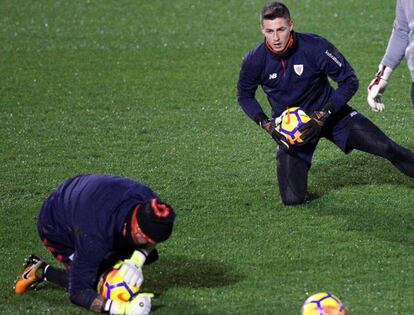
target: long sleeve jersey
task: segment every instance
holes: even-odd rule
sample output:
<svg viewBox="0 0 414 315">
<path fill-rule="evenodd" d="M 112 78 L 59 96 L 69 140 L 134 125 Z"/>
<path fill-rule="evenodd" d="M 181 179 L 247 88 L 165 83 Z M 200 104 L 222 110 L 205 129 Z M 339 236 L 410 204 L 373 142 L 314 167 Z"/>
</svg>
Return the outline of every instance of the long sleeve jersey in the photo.
<svg viewBox="0 0 414 315">
<path fill-rule="evenodd" d="M 260 84 L 272 108 L 272 116 L 278 116 L 288 107 L 298 106 L 309 112 L 321 109 L 326 103 L 331 102 L 337 111 L 347 103 L 358 89 L 358 80 L 351 66 L 340 52 L 330 43 L 318 35 L 306 33 L 293 33 L 295 45 L 287 56 L 280 56 L 270 51 L 264 42 L 246 54 L 242 61 L 239 78 L 237 85 L 237 93 L 238 101 L 243 110 L 250 118 L 258 123 L 265 114 L 261 106 L 255 98 L 255 92 Z M 330 85 L 328 77 L 336 82 L 338 86 L 336 90 Z"/>
<path fill-rule="evenodd" d="M 414 0 L 397 0 L 396 7 L 396 15 L 394 20 L 392 33 L 390 38 L 388 44 L 385 54 L 382 59 L 381 63 L 393 69 L 397 67 L 405 54 L 407 60 L 409 69 L 411 74 L 412 80 L 414 82 Z"/>
<path fill-rule="evenodd" d="M 127 246 L 127 242 L 122 236 L 122 228 L 128 214 L 132 207 L 138 203 L 142 203 L 157 196 L 151 189 L 130 179 L 106 175 L 93 174 L 89 175 L 81 175 L 67 180 L 55 189 L 44 202 L 39 213 L 38 223 L 44 226 L 48 225 L 58 233 L 55 238 L 59 241 L 59 233 L 65 241 L 71 240 L 72 244 L 66 244 L 74 248 L 73 258 L 69 273 L 69 288 L 70 298 L 73 303 L 89 308 L 92 302 L 97 296 L 95 285 L 98 274 L 99 265 L 108 253 Z"/>
</svg>

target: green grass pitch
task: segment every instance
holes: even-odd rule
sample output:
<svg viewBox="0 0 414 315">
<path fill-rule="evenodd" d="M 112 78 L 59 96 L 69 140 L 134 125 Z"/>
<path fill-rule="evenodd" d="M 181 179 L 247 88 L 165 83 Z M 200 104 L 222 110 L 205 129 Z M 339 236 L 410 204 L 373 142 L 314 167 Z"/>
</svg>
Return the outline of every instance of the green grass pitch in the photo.
<svg viewBox="0 0 414 315">
<path fill-rule="evenodd" d="M 346 156 L 330 143 L 322 141 L 315 156 L 308 187 L 317 198 L 303 206 L 286 207 L 281 204 L 275 177 L 274 145 L 269 137 L 246 117 L 236 102 L 235 89 L 241 57 L 263 39 L 259 31 L 258 13 L 265 2 L 236 0 L 222 1 L 142 1 L 102 1 L 2 0 L 0 4 L 0 249 L 0 314 L 89 314 L 69 302 L 67 293 L 51 285 L 17 297 L 11 289 L 25 256 L 33 252 L 55 263 L 38 239 L 34 218 L 38 207 L 49 191 L 66 178 L 81 173 L 99 172 L 127 176 L 148 184 L 178 210 L 177 225 L 172 239 L 159 246 L 161 260 L 145 270 L 144 289 L 154 291 L 159 295 L 153 302 L 153 314 L 299 314 L 301 305 L 309 294 L 328 290 L 339 296 L 351 314 L 414 314 L 414 241 L 413 180 L 402 175 L 387 161 L 359 152 Z M 379 114 L 372 113 L 365 102 L 366 90 L 386 47 L 394 15 L 394 1 L 287 0 L 297 30 L 317 33 L 327 38 L 341 50 L 352 64 L 360 80 L 360 88 L 350 104 L 368 117 L 399 143 L 414 150 L 413 112 L 409 95 L 410 79 L 405 60 L 394 73 L 385 97 L 386 112 Z M 257 96 L 269 111 L 264 95 L 261 91 Z"/>
</svg>

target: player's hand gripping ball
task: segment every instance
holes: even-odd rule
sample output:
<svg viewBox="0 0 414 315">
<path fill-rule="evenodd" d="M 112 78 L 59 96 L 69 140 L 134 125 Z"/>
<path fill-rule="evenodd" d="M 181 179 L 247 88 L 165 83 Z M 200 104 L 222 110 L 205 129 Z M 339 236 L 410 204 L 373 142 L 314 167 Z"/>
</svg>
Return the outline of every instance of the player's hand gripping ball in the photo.
<svg viewBox="0 0 414 315">
<path fill-rule="evenodd" d="M 308 122 L 311 118 L 299 107 L 293 107 L 287 109 L 277 118 L 275 122 L 276 126 L 276 131 L 277 131 L 285 136 L 290 146 L 291 145 L 298 145 L 304 141 L 299 137 L 302 135 L 302 132 L 298 130 L 301 126 Z"/>
<path fill-rule="evenodd" d="M 125 282 L 123 278 L 119 274 L 119 270 L 122 265 L 123 261 L 120 261 L 111 268 L 110 268 L 102 274 L 99 280 L 97 287 L 97 292 L 104 297 L 113 300 L 118 300 L 122 301 L 127 302 L 133 299 L 138 294 L 140 287 L 131 285 Z"/>
<path fill-rule="evenodd" d="M 337 297 L 330 293 L 322 292 L 323 293 L 318 293 L 311 296 L 305 301 L 302 307 L 301 315 L 346 315 L 346 310 L 343 305 L 341 301 Z"/>
</svg>

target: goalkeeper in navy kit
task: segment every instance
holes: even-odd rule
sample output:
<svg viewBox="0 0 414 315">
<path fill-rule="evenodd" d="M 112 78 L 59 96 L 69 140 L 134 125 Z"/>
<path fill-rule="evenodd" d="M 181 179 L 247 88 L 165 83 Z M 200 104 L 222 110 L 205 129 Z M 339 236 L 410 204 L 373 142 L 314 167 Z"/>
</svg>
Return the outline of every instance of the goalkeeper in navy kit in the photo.
<svg viewBox="0 0 414 315">
<path fill-rule="evenodd" d="M 246 115 L 269 133 L 278 145 L 277 156 L 277 175 L 282 202 L 287 205 L 301 204 L 306 200 L 307 190 L 307 176 L 318 141 L 323 136 L 338 146 L 343 152 L 348 153 L 356 149 L 386 158 L 399 170 L 408 176 L 414 177 L 414 153 L 391 140 L 381 130 L 365 117 L 347 104 L 358 88 L 358 80 L 351 66 L 341 53 L 327 40 L 317 35 L 308 33 L 296 33 L 293 29 L 293 23 L 288 8 L 280 2 L 271 2 L 263 7 L 260 18 L 261 30 L 265 37 L 264 42 L 246 54 L 242 61 L 237 88 L 238 101 Z M 301 107 L 312 119 L 300 128 L 302 133 L 301 138 L 303 142 L 299 145 L 289 145 L 286 138 L 274 128 L 277 119 L 287 107 Z M 269 119 L 254 96 L 259 85 L 264 90 L 271 107 L 273 118 Z M 328 77 L 337 83 L 336 90 L 330 85 Z"/>
<path fill-rule="evenodd" d="M 374 112 L 382 112 L 384 109 L 384 105 L 382 100 L 382 96 L 388 84 L 392 72 L 397 67 L 405 54 L 408 66 L 411 76 L 411 93 L 412 105 L 414 106 L 414 0 L 397 0 L 396 7 L 396 16 L 394 21 L 392 33 L 390 38 L 388 44 L 385 54 L 382 59 L 377 72 L 374 78 L 368 86 L 368 91 L 367 102 Z"/>
<path fill-rule="evenodd" d="M 143 280 L 142 266 L 157 260 L 158 254 L 155 245 L 168 239 L 172 232 L 175 213 L 169 205 L 163 202 L 150 188 L 127 178 L 97 174 L 75 176 L 60 184 L 44 201 L 39 210 L 37 221 L 38 232 L 43 243 L 58 261 L 64 264 L 65 270 L 49 265 L 37 256 L 32 255 L 27 258 L 24 270 L 16 281 L 14 289 L 17 294 L 22 294 L 45 280 L 68 290 L 71 302 L 95 312 L 132 315 L 147 315 L 151 308 L 151 295 L 143 293 L 128 302 L 107 299 L 97 293 L 96 289 L 97 281 L 102 272 L 120 260 L 125 260 L 119 272 L 126 282 L 134 286 L 140 286 Z"/>
</svg>

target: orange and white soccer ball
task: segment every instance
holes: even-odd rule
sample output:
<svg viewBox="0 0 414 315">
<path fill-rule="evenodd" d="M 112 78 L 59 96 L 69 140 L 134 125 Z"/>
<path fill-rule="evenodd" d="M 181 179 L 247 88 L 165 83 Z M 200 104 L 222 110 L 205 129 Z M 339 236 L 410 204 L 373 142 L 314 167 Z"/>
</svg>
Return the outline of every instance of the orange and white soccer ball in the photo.
<svg viewBox="0 0 414 315">
<path fill-rule="evenodd" d="M 334 295 L 330 293 L 325 292 L 321 292 L 313 295 L 308 298 L 304 303 L 302 307 L 301 315 L 346 315 L 346 310 L 339 298 Z"/>
<path fill-rule="evenodd" d="M 122 265 L 122 262 L 118 262 L 114 267 L 110 268 L 102 274 L 99 280 L 97 287 L 97 292 L 104 297 L 113 300 L 118 300 L 122 301 L 127 302 L 131 300 L 136 296 L 137 296 L 140 288 L 136 286 L 132 286 L 125 282 L 123 278 L 119 274 L 119 270 Z"/>
<path fill-rule="evenodd" d="M 303 142 L 300 136 L 303 134 L 297 129 L 312 119 L 303 111 L 303 109 L 299 107 L 293 107 L 287 109 L 281 114 L 277 120 L 276 129 L 277 131 L 285 136 L 289 144 L 290 145 L 294 145 Z"/>
</svg>

